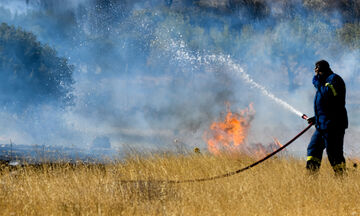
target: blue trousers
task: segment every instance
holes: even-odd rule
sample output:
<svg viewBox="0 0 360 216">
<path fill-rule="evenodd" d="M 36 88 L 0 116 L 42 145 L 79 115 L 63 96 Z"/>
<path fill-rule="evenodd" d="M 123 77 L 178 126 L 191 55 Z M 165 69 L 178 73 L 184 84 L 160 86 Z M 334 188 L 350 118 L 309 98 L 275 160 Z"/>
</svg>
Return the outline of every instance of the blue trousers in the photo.
<svg viewBox="0 0 360 216">
<path fill-rule="evenodd" d="M 345 169 L 345 160 L 343 152 L 343 144 L 345 131 L 344 129 L 328 131 L 324 131 L 316 129 L 312 137 L 307 149 L 307 169 L 314 171 L 316 171 L 320 168 L 323 152 L 325 148 L 328 156 L 329 161 L 335 172 L 343 172 Z"/>
</svg>

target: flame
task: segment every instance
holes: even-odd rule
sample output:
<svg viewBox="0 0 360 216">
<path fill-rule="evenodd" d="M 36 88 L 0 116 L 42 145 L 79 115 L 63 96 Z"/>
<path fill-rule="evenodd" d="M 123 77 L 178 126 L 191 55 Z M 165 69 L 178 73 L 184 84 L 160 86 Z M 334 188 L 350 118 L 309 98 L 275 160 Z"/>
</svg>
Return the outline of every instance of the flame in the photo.
<svg viewBox="0 0 360 216">
<path fill-rule="evenodd" d="M 222 121 L 216 121 L 211 124 L 209 130 L 204 133 L 204 138 L 207 143 L 208 149 L 211 153 L 215 155 L 219 155 L 223 153 L 236 153 L 245 154 L 249 156 L 254 156 L 257 158 L 263 157 L 273 151 L 282 146 L 280 142 L 274 137 L 274 143 L 267 146 L 262 145 L 264 144 L 258 143 L 249 145 L 247 142 L 247 138 L 250 127 L 251 120 L 252 120 L 255 114 L 252 102 L 247 109 L 241 110 L 237 113 L 230 110 L 230 105 L 227 101 L 226 106 L 226 115 Z"/>
<path fill-rule="evenodd" d="M 276 146 L 278 147 L 282 147 L 283 146 L 278 139 L 274 137 L 275 138 L 273 138 Z"/>
<path fill-rule="evenodd" d="M 210 126 L 210 130 L 205 133 L 205 138 L 207 141 L 209 151 L 214 154 L 217 155 L 223 152 L 232 152 L 241 150 L 245 150 L 244 145 L 250 126 L 251 119 L 255 112 L 251 103 L 249 107 L 244 110 L 242 110 L 238 113 L 231 112 L 229 103 L 226 103 L 227 111 L 224 120 L 217 122 L 213 122 Z"/>
</svg>

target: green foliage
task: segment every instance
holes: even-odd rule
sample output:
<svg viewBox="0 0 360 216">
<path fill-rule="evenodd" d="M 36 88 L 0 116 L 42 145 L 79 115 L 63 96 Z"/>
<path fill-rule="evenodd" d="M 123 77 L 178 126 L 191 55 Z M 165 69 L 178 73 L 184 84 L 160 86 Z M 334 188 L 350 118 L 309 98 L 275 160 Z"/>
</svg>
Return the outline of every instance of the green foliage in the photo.
<svg viewBox="0 0 360 216">
<path fill-rule="evenodd" d="M 350 22 L 359 21 L 360 17 L 360 0 L 304 0 L 303 3 L 304 7 L 315 12 L 320 13 L 324 15 L 330 16 L 328 17 L 334 16 L 334 12 L 339 13 L 342 17 L 345 22 Z"/>
<path fill-rule="evenodd" d="M 26 32 L 21 29 L 2 23 L 0 27 L 0 77 L 2 81 L 1 90 L 0 104 L 11 107 L 12 109 L 17 108 L 22 109 L 31 104 L 39 104 L 50 101 L 55 102 L 59 102 L 63 105 L 71 103 L 72 97 L 70 93 L 74 82 L 72 78 L 73 67 L 68 64 L 67 59 L 58 57 L 56 51 L 47 45 L 43 45 L 38 42 L 34 34 Z"/>
<path fill-rule="evenodd" d="M 342 28 L 337 31 L 339 39 L 346 45 L 350 48 L 353 49 L 359 49 L 360 47 L 360 23 L 346 23 Z"/>
</svg>

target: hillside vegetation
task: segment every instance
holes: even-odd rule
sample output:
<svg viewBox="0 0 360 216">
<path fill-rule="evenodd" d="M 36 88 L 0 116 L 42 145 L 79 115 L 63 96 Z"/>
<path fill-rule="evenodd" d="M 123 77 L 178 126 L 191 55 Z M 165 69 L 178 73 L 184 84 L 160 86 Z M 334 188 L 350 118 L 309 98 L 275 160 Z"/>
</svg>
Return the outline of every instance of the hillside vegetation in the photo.
<svg viewBox="0 0 360 216">
<path fill-rule="evenodd" d="M 0 89 L 1 93 L 0 100 L 0 105 L 10 108 L 8 110 L 17 109 L 24 109 L 29 105 L 34 105 L 41 104 L 45 102 L 56 102 L 63 105 L 70 103 L 72 98 L 71 94 L 73 81 L 72 73 L 74 69 L 68 63 L 66 58 L 58 57 L 57 53 L 54 49 L 47 45 L 42 44 L 37 40 L 35 35 L 18 28 L 2 23 L 0 26 L 0 76 L 2 83 Z"/>
<path fill-rule="evenodd" d="M 351 215 L 360 215 L 359 197 L 360 172 L 353 168 L 349 169 L 348 177 L 340 178 L 335 177 L 327 161 L 325 161 L 320 173 L 317 177 L 308 176 L 304 168 L 305 161 L 289 158 L 280 158 L 272 159 L 243 173 L 230 177 L 206 182 L 175 184 L 160 183 L 152 180 L 157 179 L 188 179 L 213 176 L 235 170 L 250 163 L 251 159 L 243 158 L 216 157 L 205 155 L 174 156 L 169 155 L 156 155 L 149 157 L 132 157 L 120 163 L 104 165 L 43 165 L 39 167 L 26 167 L 11 171 L 3 165 L 0 177 L 0 203 L 1 215 L 177 215 Z M 130 179 L 140 181 L 129 183 L 121 182 Z"/>
</svg>

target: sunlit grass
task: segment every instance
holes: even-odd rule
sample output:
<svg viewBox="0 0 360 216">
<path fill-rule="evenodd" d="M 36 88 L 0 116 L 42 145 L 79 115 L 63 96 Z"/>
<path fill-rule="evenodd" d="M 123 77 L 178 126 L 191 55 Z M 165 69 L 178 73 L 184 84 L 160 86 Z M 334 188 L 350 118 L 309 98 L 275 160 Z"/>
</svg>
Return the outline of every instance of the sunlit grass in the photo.
<svg viewBox="0 0 360 216">
<path fill-rule="evenodd" d="M 153 181 L 157 180 L 180 180 L 213 176 L 236 170 L 248 164 L 253 160 L 248 158 L 226 157 L 217 157 L 199 154 L 187 155 L 158 154 L 150 156 L 132 156 L 123 161 L 105 165 L 96 165 L 46 164 L 37 167 L 29 166 L 11 170 L 3 165 L 0 177 L 0 214 L 5 215 L 137 215 L 312 215 L 360 215 L 360 171 L 350 167 L 347 177 L 341 178 L 335 177 L 328 162 L 324 161 L 320 174 L 316 177 L 309 177 L 304 169 L 305 161 L 292 158 L 281 158 L 271 159 L 258 166 L 240 174 L 226 178 L 206 182 L 175 184 Z M 140 180 L 126 183 L 121 180 Z"/>
</svg>

